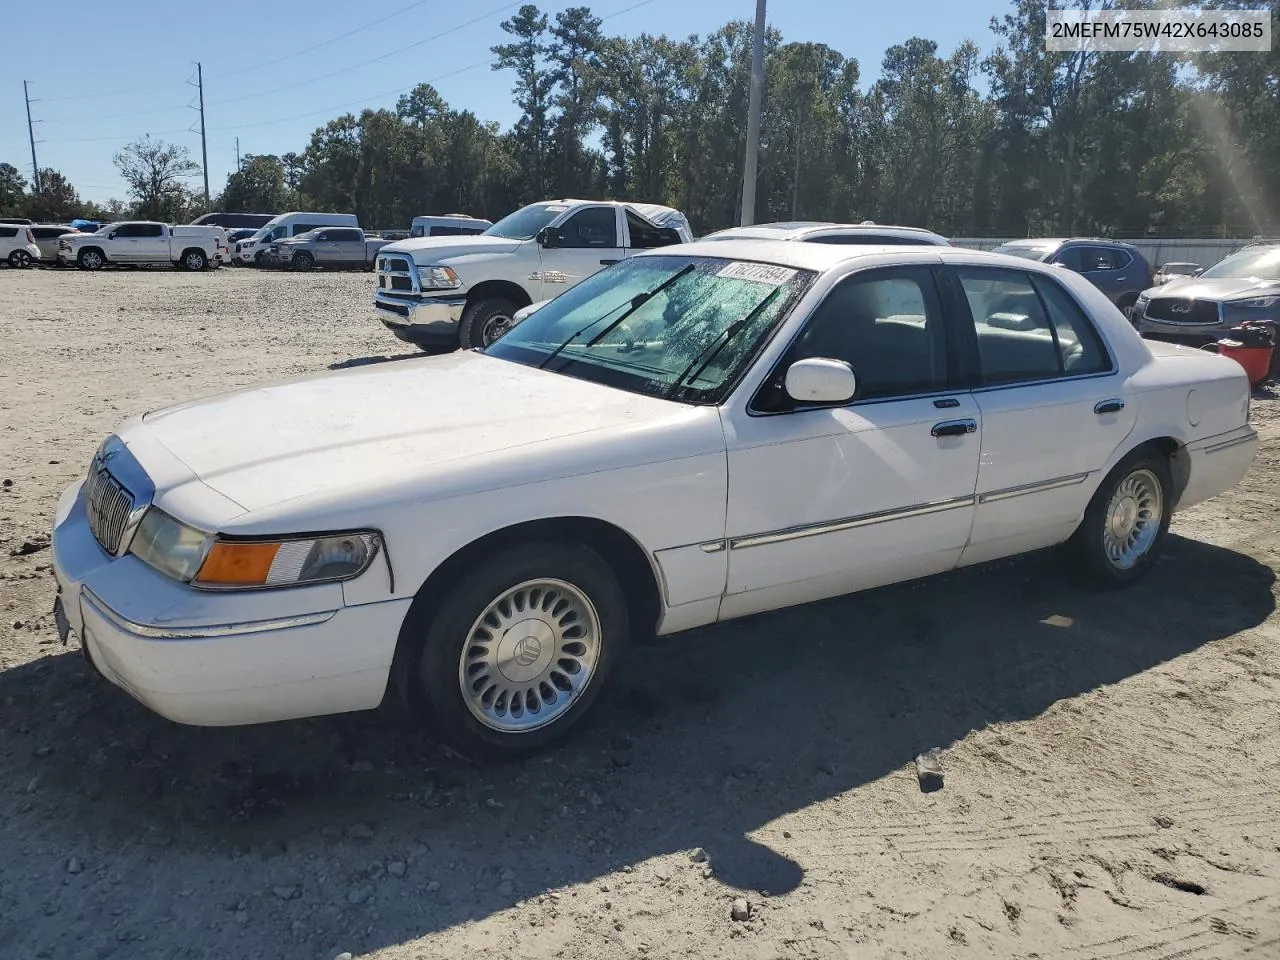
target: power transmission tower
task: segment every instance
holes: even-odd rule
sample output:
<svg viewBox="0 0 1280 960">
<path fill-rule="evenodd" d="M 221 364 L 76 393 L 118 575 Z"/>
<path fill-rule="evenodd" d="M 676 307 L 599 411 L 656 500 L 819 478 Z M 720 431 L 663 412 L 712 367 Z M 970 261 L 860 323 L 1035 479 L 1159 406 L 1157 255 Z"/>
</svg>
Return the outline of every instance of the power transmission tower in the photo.
<svg viewBox="0 0 1280 960">
<path fill-rule="evenodd" d="M 197 83 L 199 95 L 200 129 L 202 152 L 202 164 L 206 212 L 211 212 L 211 202 L 209 186 L 206 133 L 204 101 L 203 96 L 202 69 L 201 63 L 197 62 Z"/>
<path fill-rule="evenodd" d="M 760 117 L 764 82 L 763 53 L 766 18 L 766 0 L 757 0 L 748 114 L 746 153 L 740 222 L 742 226 L 754 225 L 756 187 L 760 131 Z"/>
<path fill-rule="evenodd" d="M 30 105 L 31 101 L 29 94 L 28 81 L 24 81 L 24 95 L 26 103 L 26 112 L 27 118 L 33 170 L 33 181 L 37 195 L 41 190 L 41 181 L 40 170 L 37 160 Z"/>
</svg>

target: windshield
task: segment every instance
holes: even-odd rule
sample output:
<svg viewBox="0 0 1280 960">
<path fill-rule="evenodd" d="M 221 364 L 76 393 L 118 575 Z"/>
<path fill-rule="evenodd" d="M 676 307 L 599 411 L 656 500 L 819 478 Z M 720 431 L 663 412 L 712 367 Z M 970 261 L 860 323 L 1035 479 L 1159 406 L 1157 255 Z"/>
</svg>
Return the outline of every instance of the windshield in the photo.
<svg viewBox="0 0 1280 960">
<path fill-rule="evenodd" d="M 1280 280 L 1280 246 L 1244 250 L 1225 258 L 1201 274 L 1201 278 L 1256 278 L 1270 280 Z"/>
<path fill-rule="evenodd" d="M 1005 244 L 992 249 L 992 253 L 1008 255 L 1038 261 L 1044 261 L 1056 248 L 1043 246 L 1034 246 L 1023 244 Z"/>
<path fill-rule="evenodd" d="M 544 227 L 562 213 L 569 209 L 569 205 L 553 203 L 537 203 L 526 206 L 503 218 L 485 231 L 485 235 L 520 240 L 527 240 L 533 238 Z"/>
<path fill-rule="evenodd" d="M 489 355 L 636 392 L 698 403 L 717 403 L 726 394 L 761 345 L 813 279 L 813 272 L 765 264 L 706 257 L 646 256 L 629 259 L 592 276 L 537 311 L 485 350 Z"/>
</svg>

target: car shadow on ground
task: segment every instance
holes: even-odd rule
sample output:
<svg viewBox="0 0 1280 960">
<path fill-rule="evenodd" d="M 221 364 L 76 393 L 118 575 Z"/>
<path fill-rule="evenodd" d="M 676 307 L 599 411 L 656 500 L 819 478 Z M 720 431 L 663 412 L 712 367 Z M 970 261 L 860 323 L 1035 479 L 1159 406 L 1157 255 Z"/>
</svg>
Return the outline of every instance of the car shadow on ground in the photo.
<svg viewBox="0 0 1280 960">
<path fill-rule="evenodd" d="M 272 902 L 273 883 L 304 887 L 304 917 L 353 949 L 371 950 L 475 920 L 533 895 L 594 879 L 672 851 L 703 847 L 720 882 L 745 890 L 784 894 L 802 882 L 804 866 L 769 847 L 767 825 L 775 818 L 884 777 L 929 747 L 945 747 L 977 728 L 1035 717 L 1056 702 L 1116 682 L 1263 622 L 1273 612 L 1273 571 L 1252 557 L 1174 536 L 1148 579 L 1126 591 L 1096 592 L 1075 586 L 1057 553 L 1047 553 L 732 623 L 630 650 L 608 695 L 581 731 L 549 754 L 507 767 L 476 767 L 451 758 L 422 739 L 394 702 L 371 714 L 234 729 L 184 728 L 165 722 L 87 674 L 79 653 L 67 652 L 0 673 L 0 761 L 22 781 L 38 780 L 10 801 L 18 815 L 8 833 L 0 826 L 0 880 L 36 902 L 65 896 L 63 873 L 26 872 L 16 846 L 44 843 L 89 863 L 139 849 L 146 862 L 205 877 L 199 895 L 233 903 L 259 897 Z M 405 861 L 414 896 L 362 898 L 367 864 Z M 254 924 L 247 929 L 269 957 L 315 956 L 280 923 Z M 149 902 L 179 925 L 191 901 L 151 894 Z M 148 916 L 125 888 L 112 894 L 140 925 Z"/>
<path fill-rule="evenodd" d="M 334 362 L 328 365 L 328 370 L 342 370 L 396 361 L 418 358 L 429 355 L 423 352 L 407 353 L 392 355 L 375 355 L 348 359 Z"/>
</svg>

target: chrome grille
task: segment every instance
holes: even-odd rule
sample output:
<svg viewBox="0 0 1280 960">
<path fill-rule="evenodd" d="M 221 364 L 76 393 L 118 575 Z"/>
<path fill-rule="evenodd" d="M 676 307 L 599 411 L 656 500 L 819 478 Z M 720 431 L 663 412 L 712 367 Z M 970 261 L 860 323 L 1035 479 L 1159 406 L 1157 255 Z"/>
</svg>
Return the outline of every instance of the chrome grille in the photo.
<svg viewBox="0 0 1280 960">
<path fill-rule="evenodd" d="M 110 554 L 116 554 L 134 505 L 133 498 L 95 457 L 84 486 L 86 512 L 90 529 L 103 549 Z"/>
<path fill-rule="evenodd" d="M 1219 304 L 1215 301 L 1181 298 L 1163 297 L 1151 299 L 1145 310 L 1145 316 L 1149 318 L 1174 323 L 1205 324 L 1218 323 L 1220 319 Z"/>
<path fill-rule="evenodd" d="M 415 266 L 408 258 L 393 256 L 379 257 L 377 286 L 379 290 L 404 294 L 413 294 L 418 292 Z"/>
</svg>

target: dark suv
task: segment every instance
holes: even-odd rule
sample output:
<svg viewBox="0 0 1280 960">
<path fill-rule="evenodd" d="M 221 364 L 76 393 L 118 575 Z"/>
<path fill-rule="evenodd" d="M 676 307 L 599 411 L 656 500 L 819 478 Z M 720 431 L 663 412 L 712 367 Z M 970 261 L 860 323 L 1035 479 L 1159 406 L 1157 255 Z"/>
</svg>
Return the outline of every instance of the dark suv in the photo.
<svg viewBox="0 0 1280 960">
<path fill-rule="evenodd" d="M 992 252 L 1060 265 L 1082 275 L 1104 293 L 1128 316 L 1142 291 L 1151 286 L 1155 271 L 1137 248 L 1130 244 L 1112 240 L 1089 238 L 1070 239 L 1031 239 L 1014 241 L 995 248 Z"/>
</svg>

